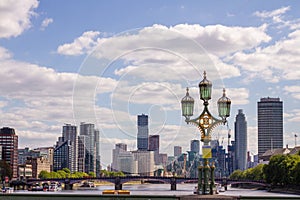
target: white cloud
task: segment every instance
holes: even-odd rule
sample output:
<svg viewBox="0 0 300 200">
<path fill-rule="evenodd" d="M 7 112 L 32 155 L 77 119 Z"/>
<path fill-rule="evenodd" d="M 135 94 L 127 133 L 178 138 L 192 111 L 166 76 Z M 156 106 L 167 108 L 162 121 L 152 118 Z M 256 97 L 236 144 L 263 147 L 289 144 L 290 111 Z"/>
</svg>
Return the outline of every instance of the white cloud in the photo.
<svg viewBox="0 0 300 200">
<path fill-rule="evenodd" d="M 184 57 L 190 58 L 188 55 L 192 54 L 193 57 L 200 56 L 198 49 L 202 49 L 202 55 L 206 50 L 209 54 L 222 55 L 226 55 L 241 50 L 254 48 L 255 47 L 262 43 L 270 41 L 271 38 L 265 33 L 266 29 L 266 24 L 259 27 L 231 27 L 220 25 L 201 26 L 197 24 L 192 25 L 186 24 L 180 24 L 173 27 L 168 27 L 156 24 L 150 27 L 146 27 L 138 31 L 108 38 L 98 38 L 99 47 L 97 56 L 111 59 L 121 55 L 125 52 L 143 48 L 155 47 L 158 49 L 167 50 L 178 53 Z M 154 57 L 159 55 L 153 55 Z"/>
<path fill-rule="evenodd" d="M 254 27 L 229 27 L 221 25 L 212 25 L 204 27 L 196 24 L 195 25 L 181 24 L 171 27 L 156 24 L 152 26 L 118 35 L 106 38 L 98 38 L 99 32 L 90 31 L 75 39 L 73 43 L 65 44 L 58 47 L 58 53 L 69 55 L 80 55 L 90 52 L 97 39 L 98 46 L 92 54 L 99 59 L 104 58 L 112 61 L 121 60 L 128 64 L 126 68 L 118 68 L 114 73 L 120 76 L 131 75 L 148 80 L 158 80 L 162 81 L 178 79 L 179 76 L 187 80 L 187 74 L 189 74 L 189 79 L 195 80 L 200 77 L 195 73 L 190 73 L 192 68 L 199 69 L 201 68 L 218 70 L 222 77 L 227 78 L 235 77 L 240 75 L 239 69 L 223 60 L 217 57 L 228 55 L 241 50 L 251 49 L 271 39 L 265 32 L 266 26 Z M 154 69 L 159 69 L 162 73 L 158 77 Z M 214 73 L 210 73 L 211 79 L 215 79 Z M 142 67 L 145 71 L 136 69 Z"/>
<path fill-rule="evenodd" d="M 53 19 L 51 18 L 45 18 L 42 22 L 40 29 L 43 30 L 45 30 L 46 26 L 47 28 L 49 24 L 53 23 Z"/>
<path fill-rule="evenodd" d="M 156 104 L 162 105 L 166 104 L 173 105 L 175 104 L 177 107 L 178 101 L 179 100 L 181 100 L 181 96 L 178 96 L 178 93 L 183 96 L 185 89 L 180 86 L 182 85 L 177 84 L 173 84 L 166 82 L 148 82 L 140 83 L 139 85 L 131 86 L 127 86 L 122 83 L 124 82 L 119 82 L 120 86 L 116 86 L 118 87 L 113 91 L 113 98 L 117 99 L 119 101 L 131 101 L 132 103 L 143 104 L 153 104 L 158 105 Z M 145 98 L 145 97 L 149 97 L 150 98 Z"/>
<path fill-rule="evenodd" d="M 70 55 L 72 56 L 85 54 L 91 52 L 97 43 L 96 40 L 97 36 L 99 36 L 100 32 L 96 31 L 86 31 L 88 32 L 84 32 L 81 36 L 77 38 L 71 43 L 69 43 L 61 45 L 57 48 L 57 52 L 60 54 L 66 55 Z"/>
<path fill-rule="evenodd" d="M 0 38 L 6 38 L 15 37 L 19 35 L 25 30 L 29 28 L 30 28 L 31 24 L 30 20 L 32 16 L 36 15 L 37 14 L 33 11 L 38 7 L 39 3 L 37 0 L 25 0 L 19 1 L 9 0 L 5 0 L 0 2 Z"/>
<path fill-rule="evenodd" d="M 174 30 L 179 32 L 185 36 L 195 40 L 201 45 L 202 45 L 207 52 L 220 56 L 228 55 L 229 54 L 241 50 L 251 49 L 257 46 L 262 43 L 270 41 L 271 37 L 265 33 L 266 29 L 266 24 L 259 27 L 241 27 L 235 26 L 211 25 L 203 27 L 199 25 L 194 25 L 180 24 L 170 28 L 170 30 Z"/>
<path fill-rule="evenodd" d="M 274 44 L 263 48 L 257 48 L 254 52 L 248 53 L 239 52 L 235 54 L 231 58 L 234 64 L 241 66 L 242 69 L 252 75 L 252 77 L 258 77 L 266 81 L 271 82 L 277 82 L 281 80 L 298 80 L 300 77 L 299 65 L 300 61 L 300 51 L 299 47 L 300 41 L 300 29 L 289 34 L 287 38 L 284 38 L 278 41 Z"/>
<path fill-rule="evenodd" d="M 6 49 L 0 46 L 0 60 L 3 60 L 11 58 L 12 54 L 11 56 L 11 52 L 10 52 Z"/>
<path fill-rule="evenodd" d="M 114 90 L 115 79 L 92 76 L 83 76 L 72 73 L 63 73 L 57 72 L 51 68 L 44 67 L 30 63 L 17 61 L 12 59 L 8 56 L 1 56 L 7 58 L 0 61 L 1 70 L 0 73 L 0 79 L 3 80 L 0 86 L 1 97 L 6 100 L 0 101 L 0 109 L 1 123 L 11 127 L 15 128 L 20 136 L 20 145 L 28 144 L 29 145 L 33 144 L 37 145 L 42 143 L 44 144 L 45 137 L 35 137 L 34 141 L 31 137 L 42 134 L 47 136 L 47 144 L 51 142 L 51 147 L 55 142 L 57 137 L 61 135 L 61 126 L 65 123 L 75 123 L 73 105 L 74 99 L 73 92 L 74 82 L 80 78 L 81 87 L 77 87 L 78 92 L 85 96 L 87 88 L 94 88 L 94 95 Z M 89 99 L 84 99 L 79 102 L 85 105 L 91 100 Z M 98 82 L 101 82 L 101 90 L 95 90 Z M 4 55 L 10 55 L 9 51 L 5 50 L 0 52 L 0 54 L 4 51 Z"/>
<path fill-rule="evenodd" d="M 232 102 L 232 104 L 237 105 L 244 105 L 249 104 L 249 90 L 245 88 L 226 88 L 226 96 L 230 98 Z M 223 93 L 219 92 L 217 92 L 221 94 Z"/>
<path fill-rule="evenodd" d="M 287 7 L 283 7 L 272 11 L 263 11 L 261 12 L 257 11 L 253 14 L 256 16 L 263 18 L 271 18 L 276 19 L 276 17 L 278 17 L 290 10 L 290 6 L 285 6 Z"/>
<path fill-rule="evenodd" d="M 295 92 L 296 93 L 300 93 L 300 86 L 296 85 L 294 86 L 286 86 L 285 85 L 284 90 L 291 93 Z"/>
</svg>

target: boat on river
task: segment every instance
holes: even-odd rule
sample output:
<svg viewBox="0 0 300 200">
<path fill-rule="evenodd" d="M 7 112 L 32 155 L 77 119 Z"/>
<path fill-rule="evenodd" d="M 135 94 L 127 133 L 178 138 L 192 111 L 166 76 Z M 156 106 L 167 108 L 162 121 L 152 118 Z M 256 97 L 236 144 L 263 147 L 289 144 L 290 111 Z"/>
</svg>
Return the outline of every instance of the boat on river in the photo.
<svg viewBox="0 0 300 200">
<path fill-rule="evenodd" d="M 2 189 L 2 193 L 13 193 L 14 191 L 15 190 L 11 187 L 3 187 Z"/>
<path fill-rule="evenodd" d="M 62 187 L 60 183 L 53 182 L 51 183 L 50 184 L 48 188 L 48 191 L 53 191 L 54 192 L 63 190 L 62 189 Z"/>
<path fill-rule="evenodd" d="M 29 185 L 28 191 L 43 191 L 43 186 L 42 186 L 38 183 L 36 183 L 34 184 L 30 186 Z"/>
<path fill-rule="evenodd" d="M 78 189 L 96 189 L 96 187 L 94 183 L 95 182 L 88 181 L 83 182 L 81 185 L 80 185 Z"/>
</svg>

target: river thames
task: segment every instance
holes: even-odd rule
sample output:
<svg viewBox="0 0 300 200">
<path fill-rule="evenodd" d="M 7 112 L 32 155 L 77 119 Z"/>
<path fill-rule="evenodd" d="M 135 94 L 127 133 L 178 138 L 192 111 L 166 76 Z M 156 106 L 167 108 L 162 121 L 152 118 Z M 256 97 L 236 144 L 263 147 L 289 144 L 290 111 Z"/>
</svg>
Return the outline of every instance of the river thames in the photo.
<svg viewBox="0 0 300 200">
<path fill-rule="evenodd" d="M 191 195 L 193 194 L 193 190 L 196 185 L 194 184 L 177 184 L 177 191 L 170 191 L 170 184 L 123 184 L 123 190 L 130 190 L 130 194 L 135 195 L 151 195 L 172 196 Z M 245 189 L 228 187 L 228 190 L 224 192 L 220 192 L 221 195 L 236 196 L 247 196 L 254 197 L 252 196 L 267 197 L 299 197 L 300 200 L 300 195 L 293 194 L 279 193 L 268 192 L 265 190 Z M 107 190 L 113 190 L 115 185 L 103 185 L 101 186 L 97 186 L 97 188 L 92 190 L 85 189 L 77 190 L 76 189 L 72 190 L 63 190 L 54 193 L 73 194 L 102 194 L 102 191 Z M 37 192 L 33 192 L 21 190 L 18 190 L 14 193 L 52 193 L 50 192 L 42 192 L 44 191 Z"/>
</svg>

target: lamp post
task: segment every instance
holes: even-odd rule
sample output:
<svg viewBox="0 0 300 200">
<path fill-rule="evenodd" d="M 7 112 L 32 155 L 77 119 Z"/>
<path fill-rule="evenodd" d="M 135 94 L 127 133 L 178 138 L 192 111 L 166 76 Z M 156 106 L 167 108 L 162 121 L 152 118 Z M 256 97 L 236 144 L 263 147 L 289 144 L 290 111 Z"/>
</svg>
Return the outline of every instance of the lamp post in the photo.
<svg viewBox="0 0 300 200">
<path fill-rule="evenodd" d="M 208 159 L 212 158 L 210 145 L 211 137 L 211 133 L 214 128 L 219 125 L 223 125 L 227 122 L 226 118 L 230 116 L 230 111 L 231 99 L 227 98 L 225 93 L 225 89 L 223 89 L 223 95 L 218 101 L 218 110 L 220 119 L 215 118 L 217 117 L 212 116 L 208 109 L 208 102 L 211 98 L 212 88 L 212 84 L 206 77 L 206 73 L 204 70 L 204 78 L 199 84 L 200 99 L 204 101 L 203 102 L 204 108 L 202 112 L 198 117 L 194 119 L 190 119 L 191 116 L 193 116 L 194 103 L 194 99 L 189 95 L 189 88 L 186 89 L 186 96 L 181 100 L 182 110 L 182 116 L 184 116 L 187 124 L 191 123 L 197 126 L 200 131 L 201 135 L 201 140 L 203 143 L 202 149 L 203 161 L 203 166 L 198 166 L 198 194 L 214 194 L 215 189 L 214 176 L 214 171 L 215 167 L 213 162 L 209 167 Z M 210 178 L 210 184 L 208 183 Z"/>
</svg>

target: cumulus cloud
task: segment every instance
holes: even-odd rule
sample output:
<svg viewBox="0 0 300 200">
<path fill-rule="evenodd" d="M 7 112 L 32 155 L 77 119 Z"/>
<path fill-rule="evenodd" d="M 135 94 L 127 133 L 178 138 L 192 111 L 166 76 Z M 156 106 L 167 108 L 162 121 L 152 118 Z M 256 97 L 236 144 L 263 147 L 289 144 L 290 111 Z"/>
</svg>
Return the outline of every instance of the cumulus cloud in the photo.
<svg viewBox="0 0 300 200">
<path fill-rule="evenodd" d="M 198 80 L 202 73 L 201 72 L 199 77 L 199 71 L 207 70 L 212 80 L 221 78 L 228 78 L 240 76 L 239 69 L 222 58 L 238 51 L 252 49 L 266 42 L 270 41 L 271 37 L 265 33 L 266 29 L 266 25 L 255 27 L 229 27 L 221 25 L 212 25 L 208 26 L 181 24 L 169 27 L 156 24 L 155 25 L 126 33 L 106 38 L 97 38 L 98 45 L 92 55 L 98 59 L 104 59 L 112 61 L 123 61 L 124 66 L 114 70 L 116 75 L 123 77 L 124 75 L 145 80 L 166 81 L 182 79 Z M 198 74 L 194 72 L 198 70 Z M 158 71 L 160 75 L 157 76 Z"/>
<path fill-rule="evenodd" d="M 61 45 L 57 48 L 57 53 L 65 55 L 69 55 L 72 56 L 85 54 L 91 52 L 97 43 L 96 40 L 97 36 L 99 36 L 100 32 L 96 31 L 89 31 L 85 32 L 79 37 L 75 39 L 72 43 L 68 43 Z"/>
<path fill-rule="evenodd" d="M 61 135 L 61 126 L 65 123 L 75 123 L 74 117 L 73 102 L 73 91 L 74 83 L 79 77 L 83 87 L 76 88 L 84 97 L 86 94 L 86 88 L 95 88 L 95 83 L 100 82 L 102 90 L 94 91 L 94 95 L 113 90 L 116 81 L 110 78 L 91 76 L 83 76 L 73 73 L 68 73 L 58 72 L 53 69 L 26 62 L 16 61 L 9 56 L 10 52 L 2 48 L 0 52 L 0 56 L 7 59 L 0 59 L 0 64 L 1 68 L 0 75 L 0 79 L 3 80 L 0 86 L 1 99 L 0 106 L 1 123 L 11 127 L 15 128 L 20 136 L 20 145 L 44 143 L 45 137 L 35 137 L 34 141 L 31 137 L 42 134 L 46 135 L 51 147 L 55 142 L 56 138 Z M 82 104 L 87 105 L 86 103 L 91 99 L 83 99 Z"/>
<path fill-rule="evenodd" d="M 99 38 L 98 41 L 99 46 L 104 46 L 103 48 L 99 48 L 98 56 L 101 57 L 110 58 L 110 59 L 123 54 L 123 52 L 130 51 L 144 47 L 154 47 L 171 50 L 175 52 L 190 54 L 196 51 L 198 54 L 197 48 L 201 48 L 208 53 L 220 56 L 236 52 L 236 51 L 254 48 L 262 43 L 270 41 L 271 37 L 265 33 L 266 29 L 266 24 L 259 27 L 231 27 L 220 25 L 211 25 L 203 27 L 203 26 L 196 24 L 192 25 L 186 24 L 181 24 L 171 27 L 156 24 L 150 27 L 146 27 L 138 31 L 118 36 L 107 38 Z"/>
<path fill-rule="evenodd" d="M 19 1 L 9 0 L 5 0 L 0 3 L 0 38 L 7 38 L 19 36 L 23 31 L 31 27 L 31 23 L 30 21 L 32 17 L 33 16 L 37 14 L 33 11 L 38 7 L 39 3 L 37 0 L 25 0 Z"/>
<path fill-rule="evenodd" d="M 300 58 L 300 51 L 298 47 L 300 43 L 300 30 L 296 30 L 289 34 L 288 37 L 282 39 L 276 42 L 275 44 L 264 47 L 256 48 L 254 52 L 247 53 L 245 52 L 239 52 L 234 54 L 231 59 L 235 65 L 239 65 L 245 71 L 251 74 L 252 78 L 258 77 L 266 81 L 275 83 L 281 80 L 299 80 L 300 76 L 299 68 Z"/>
<path fill-rule="evenodd" d="M 40 29 L 43 30 L 45 30 L 46 26 L 47 28 L 49 24 L 53 23 L 53 19 L 51 18 L 45 18 L 42 22 Z"/>
</svg>

